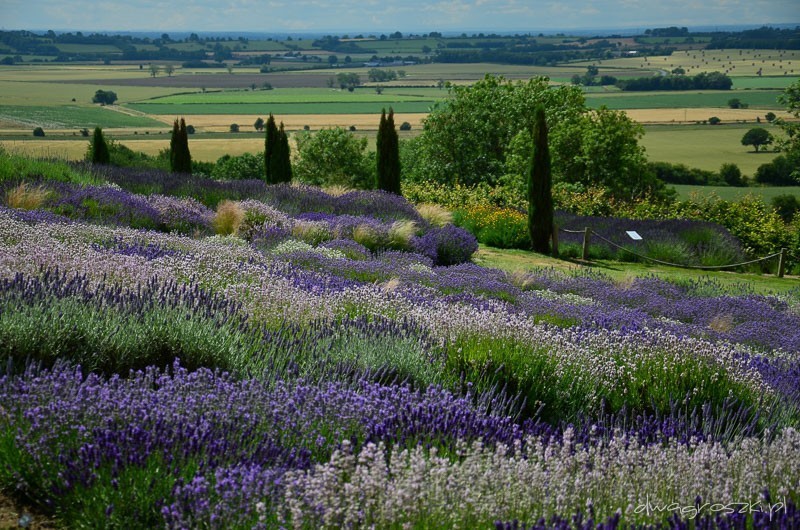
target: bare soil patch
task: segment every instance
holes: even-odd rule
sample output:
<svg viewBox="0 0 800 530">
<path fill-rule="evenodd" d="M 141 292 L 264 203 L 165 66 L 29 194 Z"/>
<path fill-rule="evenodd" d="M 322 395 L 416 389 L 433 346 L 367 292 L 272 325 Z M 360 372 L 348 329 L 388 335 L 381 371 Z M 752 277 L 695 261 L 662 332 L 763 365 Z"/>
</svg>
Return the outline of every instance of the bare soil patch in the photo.
<svg viewBox="0 0 800 530">
<path fill-rule="evenodd" d="M 0 491 L 0 530 L 8 530 L 21 528 L 19 523 L 21 518 L 26 515 L 30 518 L 30 522 L 26 528 L 30 530 L 52 530 L 58 528 L 53 519 L 49 517 L 42 515 L 36 510 L 21 505 L 10 497 Z"/>
</svg>

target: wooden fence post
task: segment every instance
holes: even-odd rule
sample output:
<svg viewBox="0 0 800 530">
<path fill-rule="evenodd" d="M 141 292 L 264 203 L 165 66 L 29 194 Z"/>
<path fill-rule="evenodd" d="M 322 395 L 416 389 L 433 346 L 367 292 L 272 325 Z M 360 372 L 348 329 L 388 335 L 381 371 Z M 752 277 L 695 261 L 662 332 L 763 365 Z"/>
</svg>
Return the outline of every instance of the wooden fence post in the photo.
<svg viewBox="0 0 800 530">
<path fill-rule="evenodd" d="M 783 278 L 785 273 L 786 256 L 787 248 L 782 248 L 779 256 L 777 276 L 780 278 Z"/>
<path fill-rule="evenodd" d="M 582 258 L 584 261 L 588 261 L 589 246 L 590 240 L 591 230 L 589 227 L 585 227 L 582 254 Z"/>
<path fill-rule="evenodd" d="M 553 224 L 552 241 L 552 253 L 553 257 L 558 257 L 559 253 L 558 242 L 558 227 Z"/>
</svg>

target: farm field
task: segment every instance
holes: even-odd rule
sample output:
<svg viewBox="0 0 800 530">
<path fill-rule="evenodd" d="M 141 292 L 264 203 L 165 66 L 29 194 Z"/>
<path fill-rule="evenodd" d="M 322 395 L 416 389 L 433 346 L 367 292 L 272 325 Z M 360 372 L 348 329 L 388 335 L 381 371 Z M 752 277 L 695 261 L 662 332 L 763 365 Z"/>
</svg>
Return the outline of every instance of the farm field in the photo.
<svg viewBox="0 0 800 530">
<path fill-rule="evenodd" d="M 754 152 L 751 146 L 741 145 L 741 137 L 756 124 L 737 125 L 699 126 L 654 126 L 645 128 L 645 134 L 641 142 L 646 149 L 649 160 L 684 164 L 688 166 L 717 172 L 721 165 L 727 162 L 737 164 L 744 175 L 753 176 L 757 167 L 772 160 L 778 154 L 773 152 Z M 769 128 L 768 123 L 760 125 Z"/>
<path fill-rule="evenodd" d="M 154 118 L 130 115 L 97 106 L 18 106 L 0 105 L 0 122 L 9 122 L 19 127 L 30 129 L 40 126 L 46 129 L 75 129 L 96 126 L 114 128 L 143 127 L 152 127 L 160 125 Z"/>
<path fill-rule="evenodd" d="M 748 77 L 757 76 L 760 69 L 762 76 L 800 77 L 800 50 L 729 50 L 677 50 L 669 56 L 633 57 L 617 58 L 582 64 L 599 64 L 601 74 L 605 73 L 605 68 L 614 68 L 657 69 L 668 71 L 677 68 L 683 68 L 688 76 L 703 72 L 719 71 L 734 76 L 743 76 Z"/>
<path fill-rule="evenodd" d="M 220 114 L 229 115 L 241 114 L 248 115 L 262 115 L 272 113 L 276 115 L 295 114 L 303 114 L 316 115 L 323 114 L 338 115 L 361 114 L 380 114 L 382 109 L 388 109 L 391 105 L 397 113 L 427 113 L 434 103 L 433 101 L 394 101 L 387 97 L 383 102 L 378 101 L 370 102 L 319 102 L 297 103 L 281 103 L 191 104 L 130 104 L 129 107 L 139 112 L 150 114 L 168 115 L 172 116 L 181 115 L 187 116 Z"/>
<path fill-rule="evenodd" d="M 695 506 L 696 497 L 719 503 L 758 502 L 765 490 L 784 504 L 771 509 L 774 525 L 796 526 L 800 405 L 797 357 L 800 340 L 796 278 L 755 278 L 754 283 L 731 282 L 731 275 L 667 272 L 669 279 L 654 277 L 648 267 L 599 262 L 596 268 L 552 267 L 528 253 L 480 250 L 473 235 L 441 218 L 434 224 L 402 197 L 364 190 L 332 196 L 317 188 L 248 181 L 219 182 L 147 170 L 77 167 L 2 157 L 0 167 L 0 352 L 8 361 L 0 383 L 0 489 L 46 508 L 63 526 L 208 527 L 223 519 L 228 528 L 342 527 L 363 521 L 381 528 L 488 528 L 516 521 L 566 521 L 587 516 L 610 525 L 667 525 L 667 512 L 638 508 L 652 504 L 696 507 L 694 522 L 732 524 L 732 517 Z M 693 235 L 729 241 L 729 234 L 680 221 Z M 40 174 L 37 187 L 19 187 L 29 171 Z M 668 237 L 656 227 L 647 237 Z M 26 198 L 26 209 L 7 206 Z"/>
<path fill-rule="evenodd" d="M 714 107 L 728 109 L 728 101 L 733 98 L 739 98 L 742 102 L 758 109 L 769 109 L 774 110 L 782 108 L 776 100 L 781 91 L 773 90 L 753 90 L 741 92 L 737 91 L 671 92 L 613 92 L 600 94 L 594 93 L 587 94 L 586 100 L 590 106 L 597 107 L 604 105 L 612 109 L 684 108 L 704 107 L 709 108 Z"/>
</svg>

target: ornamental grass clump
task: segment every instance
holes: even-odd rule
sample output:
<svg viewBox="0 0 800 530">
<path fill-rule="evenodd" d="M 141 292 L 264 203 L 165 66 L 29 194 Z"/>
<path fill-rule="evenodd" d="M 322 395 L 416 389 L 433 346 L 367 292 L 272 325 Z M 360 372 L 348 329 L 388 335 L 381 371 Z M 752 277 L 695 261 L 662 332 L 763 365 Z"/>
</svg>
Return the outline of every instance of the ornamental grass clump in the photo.
<svg viewBox="0 0 800 530">
<path fill-rule="evenodd" d="M 358 225 L 353 229 L 352 236 L 353 240 L 373 252 L 385 246 L 385 237 L 373 224 L 363 223 Z"/>
<path fill-rule="evenodd" d="M 245 212 L 238 203 L 228 200 L 223 200 L 218 206 L 213 222 L 213 226 L 216 233 L 220 235 L 236 235 L 238 232 L 245 218 Z"/>
<path fill-rule="evenodd" d="M 31 186 L 24 182 L 13 188 L 9 189 L 6 193 L 6 204 L 12 208 L 27 210 L 33 210 L 40 209 L 52 193 L 43 186 Z"/>
<path fill-rule="evenodd" d="M 323 222 L 304 220 L 294 220 L 291 227 L 292 236 L 297 238 L 311 245 L 317 245 L 325 241 L 333 239 L 333 235 L 327 224 Z"/>
<path fill-rule="evenodd" d="M 417 225 L 414 221 L 408 220 L 403 220 L 399 221 L 395 221 L 389 228 L 387 245 L 389 248 L 401 250 L 406 250 L 411 248 L 411 238 L 415 236 L 417 232 Z"/>
<path fill-rule="evenodd" d="M 431 225 L 435 227 L 442 227 L 453 222 L 453 214 L 445 208 L 437 204 L 429 203 L 417 205 L 417 211 L 421 217 Z"/>
</svg>

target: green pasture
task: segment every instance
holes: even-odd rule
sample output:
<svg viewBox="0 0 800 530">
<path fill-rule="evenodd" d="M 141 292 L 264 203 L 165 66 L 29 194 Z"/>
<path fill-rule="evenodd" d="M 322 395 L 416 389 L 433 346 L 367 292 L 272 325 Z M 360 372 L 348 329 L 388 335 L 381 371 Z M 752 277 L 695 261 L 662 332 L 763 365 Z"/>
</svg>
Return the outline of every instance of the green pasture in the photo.
<svg viewBox="0 0 800 530">
<path fill-rule="evenodd" d="M 188 94 L 180 94 L 154 99 L 145 103 L 156 105 L 167 104 L 171 105 L 200 104 L 242 104 L 265 103 L 354 103 L 375 102 L 388 103 L 412 101 L 424 101 L 429 102 L 433 99 L 439 99 L 445 96 L 441 90 L 429 88 L 385 88 L 382 94 L 378 94 L 374 89 L 370 88 L 359 89 L 352 92 L 337 89 L 295 88 L 293 89 L 283 89 L 248 91 L 197 92 Z"/>
<path fill-rule="evenodd" d="M 180 51 L 190 52 L 197 51 L 203 51 L 209 48 L 213 48 L 213 44 L 208 46 L 204 43 L 196 42 L 182 42 L 180 43 L 171 43 L 166 45 L 166 47 L 172 49 Z M 232 48 L 233 43 L 230 43 Z"/>
<path fill-rule="evenodd" d="M 377 55 L 419 55 L 423 53 L 422 49 L 425 45 L 435 51 L 441 39 L 425 39 L 405 39 L 365 40 L 351 41 L 351 43 L 362 49 L 366 52 L 373 49 Z M 453 42 L 453 40 L 448 40 L 448 42 Z"/>
<path fill-rule="evenodd" d="M 164 124 L 148 117 L 132 116 L 98 106 L 94 107 L 70 106 L 18 106 L 0 105 L 0 121 L 7 121 L 33 128 L 38 126 L 44 128 L 46 133 L 48 128 L 59 129 L 69 128 L 116 127 L 147 127 L 162 126 Z"/>
<path fill-rule="evenodd" d="M 676 163 L 711 171 L 718 171 L 723 163 L 736 163 L 744 175 L 752 176 L 759 166 L 772 160 L 778 154 L 773 152 L 754 153 L 752 147 L 741 145 L 741 138 L 753 125 L 738 125 L 696 126 L 646 126 L 644 136 L 641 141 L 649 160 Z M 777 135 L 777 129 L 767 124 L 760 124 Z"/>
<path fill-rule="evenodd" d="M 282 52 L 290 50 L 284 43 L 273 40 L 251 40 L 245 43 L 240 43 L 242 51 L 253 52 L 263 51 L 264 52 Z"/>
<path fill-rule="evenodd" d="M 763 89 L 779 89 L 783 90 L 798 80 L 798 77 L 775 76 L 767 77 L 762 77 L 756 76 L 754 77 L 732 77 L 733 83 L 733 89 L 738 90 Z"/>
<path fill-rule="evenodd" d="M 587 94 L 586 99 L 588 106 L 596 108 L 604 105 L 611 109 L 646 109 L 669 108 L 707 108 L 711 107 L 728 108 L 728 101 L 736 97 L 753 108 L 779 109 L 783 108 L 776 100 L 782 91 L 754 90 L 749 91 L 708 91 L 698 92 L 694 91 L 646 92 L 610 92 L 603 94 Z"/>
<path fill-rule="evenodd" d="M 759 186 L 749 187 L 705 186 L 683 185 L 673 185 L 677 192 L 680 200 L 687 199 L 693 196 L 706 197 L 718 197 L 725 200 L 731 201 L 735 201 L 749 195 L 760 197 L 765 203 L 770 203 L 773 198 L 780 195 L 793 195 L 800 198 L 800 186 L 777 186 L 763 187 Z"/>
<path fill-rule="evenodd" d="M 136 44 L 134 45 L 138 51 L 157 51 L 158 49 L 159 48 L 155 45 L 151 44 Z"/>
<path fill-rule="evenodd" d="M 54 44 L 60 51 L 65 53 L 86 54 L 96 54 L 100 53 L 107 54 L 121 54 L 122 50 L 118 47 L 113 45 L 89 44 L 55 43 L 57 44 Z"/>
<path fill-rule="evenodd" d="M 15 106 L 59 106 L 63 105 L 78 106 L 83 105 L 90 106 L 92 98 L 98 89 L 114 91 L 118 97 L 117 104 L 147 100 L 158 97 L 167 96 L 186 89 L 165 88 L 157 87 L 113 86 L 106 85 L 102 86 L 67 83 L 23 82 L 4 81 L 0 80 L 0 105 Z"/>
<path fill-rule="evenodd" d="M 307 102 L 280 103 L 198 104 L 166 104 L 138 103 L 128 104 L 127 107 L 137 111 L 155 115 L 233 115 L 237 114 L 248 115 L 264 115 L 269 113 L 285 115 L 292 114 L 326 115 L 337 114 L 380 114 L 381 110 L 391 106 L 396 113 L 424 113 L 429 111 L 435 101 L 396 101 L 392 99 L 387 99 L 383 101 L 367 102 Z"/>
</svg>

